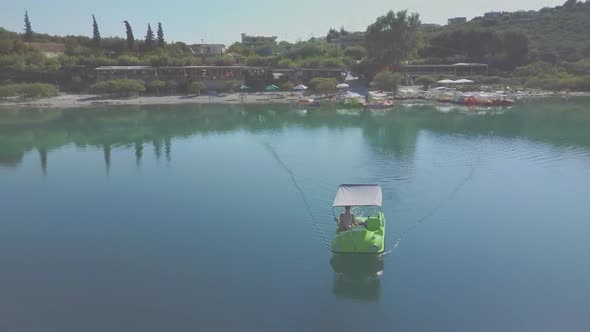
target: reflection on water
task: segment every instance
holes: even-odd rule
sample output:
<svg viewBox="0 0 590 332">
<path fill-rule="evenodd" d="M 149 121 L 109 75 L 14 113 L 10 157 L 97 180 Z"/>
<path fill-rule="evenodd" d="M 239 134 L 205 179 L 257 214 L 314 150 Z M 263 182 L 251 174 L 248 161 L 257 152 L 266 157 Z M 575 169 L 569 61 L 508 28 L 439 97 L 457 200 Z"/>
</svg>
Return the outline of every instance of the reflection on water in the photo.
<svg viewBox="0 0 590 332">
<path fill-rule="evenodd" d="M 41 171 L 47 172 L 51 151 L 70 144 L 82 147 L 92 147 L 103 150 L 105 167 L 108 171 L 111 166 L 111 152 L 114 147 L 133 147 L 137 166 L 141 164 L 145 147 L 151 146 L 158 160 L 162 157 L 162 148 L 168 162 L 172 160 L 173 139 L 199 135 L 215 135 L 241 130 L 253 133 L 264 131 L 279 131 L 285 126 L 301 126 L 305 128 L 329 128 L 342 129 L 360 127 L 367 141 L 382 157 L 378 162 L 388 163 L 387 155 L 396 159 L 402 172 L 397 174 L 403 179 L 411 177 L 416 143 L 420 132 L 426 130 L 437 134 L 492 135 L 503 137 L 518 137 L 541 141 L 556 145 L 577 145 L 589 148 L 585 135 L 590 121 L 585 99 L 575 99 L 565 103 L 559 101 L 538 101 L 520 104 L 503 114 L 477 115 L 470 116 L 462 113 L 442 113 L 432 106 L 404 107 L 389 113 L 377 113 L 320 109 L 302 113 L 290 106 L 255 107 L 241 106 L 178 106 L 173 108 L 151 107 L 120 107 L 105 109 L 63 110 L 1 110 L 0 115 L 0 166 L 17 167 L 26 153 L 32 150 L 38 150 Z"/>
<path fill-rule="evenodd" d="M 331 258 L 330 263 L 335 274 L 334 278 L 333 293 L 339 298 L 360 301 L 377 302 L 381 294 L 381 277 L 384 271 L 384 264 L 383 255 L 340 255 L 336 254 Z"/>
</svg>

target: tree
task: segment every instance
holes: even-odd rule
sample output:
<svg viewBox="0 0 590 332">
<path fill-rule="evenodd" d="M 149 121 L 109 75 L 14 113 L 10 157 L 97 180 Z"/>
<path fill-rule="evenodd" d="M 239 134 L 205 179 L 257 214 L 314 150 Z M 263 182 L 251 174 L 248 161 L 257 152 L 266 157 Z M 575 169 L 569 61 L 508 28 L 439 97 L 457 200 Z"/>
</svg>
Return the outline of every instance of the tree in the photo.
<svg viewBox="0 0 590 332">
<path fill-rule="evenodd" d="M 315 92 L 323 93 L 327 93 L 332 92 L 337 90 L 337 86 L 338 82 L 333 78 L 328 78 L 319 77 L 312 79 L 309 83 L 310 89 Z"/>
<path fill-rule="evenodd" d="M 328 33 L 326 37 L 326 41 L 329 43 L 330 43 L 334 40 L 339 38 L 340 37 L 340 33 L 336 30 L 337 29 L 331 28 Z"/>
<path fill-rule="evenodd" d="M 377 74 L 373 80 L 373 84 L 377 89 L 387 91 L 397 92 L 399 85 L 401 81 L 401 77 L 398 73 L 394 73 L 390 71 L 382 71 Z"/>
<path fill-rule="evenodd" d="M 166 86 L 166 82 L 159 80 L 154 80 L 147 83 L 146 87 L 149 92 L 156 93 L 157 95 L 161 94 L 159 93 L 164 90 Z"/>
<path fill-rule="evenodd" d="M 100 46 L 101 38 L 98 25 L 94 15 L 92 15 L 93 23 L 93 40 L 92 38 L 93 43 L 97 48 Z"/>
<path fill-rule="evenodd" d="M 145 37 L 145 41 L 146 45 L 149 50 L 153 49 L 154 44 L 155 40 L 154 34 L 152 30 L 151 26 L 148 22 L 148 27 L 147 32 Z"/>
<path fill-rule="evenodd" d="M 124 22 L 126 30 L 127 42 L 128 49 L 133 50 L 135 45 L 135 40 L 132 29 L 128 21 L 126 19 Z"/>
<path fill-rule="evenodd" d="M 435 79 L 429 76 L 420 76 L 422 77 L 418 77 L 415 82 L 419 84 L 423 85 L 423 90 L 426 91 L 428 90 L 430 86 L 436 82 Z"/>
<path fill-rule="evenodd" d="M 163 33 L 162 23 L 158 22 L 157 37 L 158 43 L 158 47 L 163 47 L 165 46 L 164 31 Z"/>
<path fill-rule="evenodd" d="M 529 40 L 527 36 L 523 33 L 519 32 L 508 31 L 504 33 L 504 47 L 508 58 L 514 67 L 524 64 L 528 60 L 529 46 Z"/>
<path fill-rule="evenodd" d="M 564 4 L 563 6 L 567 8 L 569 7 L 569 8 L 573 7 L 577 4 L 577 0 L 567 0 Z"/>
<path fill-rule="evenodd" d="M 409 16 L 407 10 L 396 12 L 390 11 L 384 16 L 379 17 L 375 22 L 367 28 L 366 41 L 369 57 L 373 59 L 381 66 L 394 66 L 399 65 L 401 61 L 409 57 L 415 53 L 419 45 L 420 37 L 420 28 L 421 22 L 417 13 L 410 14 Z"/>
<path fill-rule="evenodd" d="M 30 42 L 32 41 L 33 37 L 33 31 L 31 25 L 31 23 L 28 16 L 28 11 L 26 11 L 25 14 L 24 21 L 25 25 L 25 29 L 24 40 Z"/>
</svg>

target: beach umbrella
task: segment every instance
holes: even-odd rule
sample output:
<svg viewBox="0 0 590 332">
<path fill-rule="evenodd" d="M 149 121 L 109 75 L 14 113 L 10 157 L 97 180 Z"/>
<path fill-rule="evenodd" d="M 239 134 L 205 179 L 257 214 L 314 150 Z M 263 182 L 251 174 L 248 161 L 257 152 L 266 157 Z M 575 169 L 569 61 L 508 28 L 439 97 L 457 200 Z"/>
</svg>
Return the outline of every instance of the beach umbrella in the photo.
<svg viewBox="0 0 590 332">
<path fill-rule="evenodd" d="M 455 84 L 456 82 L 452 80 L 446 79 L 444 80 L 437 81 L 437 83 L 442 84 Z"/>
<path fill-rule="evenodd" d="M 266 87 L 265 90 L 268 91 L 274 91 L 279 90 L 279 87 L 275 85 L 270 85 Z"/>
<path fill-rule="evenodd" d="M 350 87 L 349 85 L 345 83 L 340 83 L 342 84 L 338 84 L 337 87 L 339 89 L 346 89 Z"/>
<path fill-rule="evenodd" d="M 293 88 L 295 89 L 292 90 L 297 91 L 303 91 L 308 89 L 308 87 L 302 84 L 300 84 Z"/>
<path fill-rule="evenodd" d="M 242 84 L 240 87 L 240 90 L 245 91 L 243 90 L 247 90 L 250 88 L 248 87 L 247 86 Z"/>
</svg>

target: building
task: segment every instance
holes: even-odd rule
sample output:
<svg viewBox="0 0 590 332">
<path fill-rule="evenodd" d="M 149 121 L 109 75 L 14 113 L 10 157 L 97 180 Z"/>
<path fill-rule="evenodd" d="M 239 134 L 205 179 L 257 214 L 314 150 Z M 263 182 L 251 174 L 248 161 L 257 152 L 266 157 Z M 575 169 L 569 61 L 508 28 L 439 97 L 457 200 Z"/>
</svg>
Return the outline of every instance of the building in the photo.
<svg viewBox="0 0 590 332">
<path fill-rule="evenodd" d="M 222 55 L 224 52 L 226 47 L 222 44 L 196 44 L 188 46 L 192 53 L 198 56 L 215 56 Z"/>
<path fill-rule="evenodd" d="M 448 21 L 448 25 L 454 25 L 463 24 L 467 23 L 467 18 L 465 17 L 456 17 L 454 18 L 449 18 Z"/>
<path fill-rule="evenodd" d="M 243 45 L 248 46 L 259 46 L 263 45 L 276 44 L 277 42 L 278 37 L 274 36 L 270 37 L 260 36 L 249 36 L 245 33 L 241 33 L 241 41 Z"/>
<path fill-rule="evenodd" d="M 330 43 L 338 45 L 342 47 L 347 47 L 361 45 L 365 42 L 365 37 L 366 33 L 364 32 L 349 32 L 349 33 L 342 35 L 339 37 L 331 40 Z"/>
</svg>

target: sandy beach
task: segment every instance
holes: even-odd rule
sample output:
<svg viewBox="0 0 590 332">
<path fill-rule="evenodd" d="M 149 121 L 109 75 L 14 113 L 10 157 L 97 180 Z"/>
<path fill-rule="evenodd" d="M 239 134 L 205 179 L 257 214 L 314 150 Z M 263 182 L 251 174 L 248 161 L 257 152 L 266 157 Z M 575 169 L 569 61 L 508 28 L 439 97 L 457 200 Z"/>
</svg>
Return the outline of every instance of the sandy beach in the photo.
<svg viewBox="0 0 590 332">
<path fill-rule="evenodd" d="M 31 107 L 42 108 L 79 108 L 106 105 L 160 105 L 193 104 L 224 104 L 228 105 L 237 104 L 297 104 L 301 98 L 318 100 L 324 104 L 336 103 L 345 99 L 340 95 L 323 96 L 319 95 L 303 95 L 299 93 L 283 92 L 261 92 L 257 93 L 245 93 L 221 94 L 214 96 L 169 95 L 165 96 L 142 96 L 126 98 L 112 98 L 86 94 L 62 94 L 55 97 L 32 100 L 14 99 L 0 99 L 0 108 L 12 108 L 16 107 L 23 108 Z M 451 92 L 447 91 L 442 92 L 422 91 L 419 86 L 403 87 L 393 98 L 399 104 L 420 102 L 425 103 L 436 103 L 442 93 L 455 95 L 464 94 L 458 91 Z M 590 93 L 576 93 L 537 91 L 497 91 L 496 93 L 515 100 L 524 100 L 532 98 L 551 97 L 590 96 Z M 471 92 L 475 94 L 487 92 Z"/>
<path fill-rule="evenodd" d="M 296 103 L 302 98 L 301 94 L 297 94 L 285 92 L 275 92 L 271 93 L 249 93 L 221 94 L 214 97 L 210 96 L 173 95 L 161 96 L 143 96 L 127 98 L 110 98 L 87 94 L 62 94 L 56 97 L 33 100 L 11 99 L 0 100 L 0 106 L 9 107 L 36 107 L 59 108 L 73 108 L 103 105 L 163 105 L 186 104 L 283 104 Z M 306 98 L 318 98 L 318 96 L 306 96 Z"/>
</svg>

